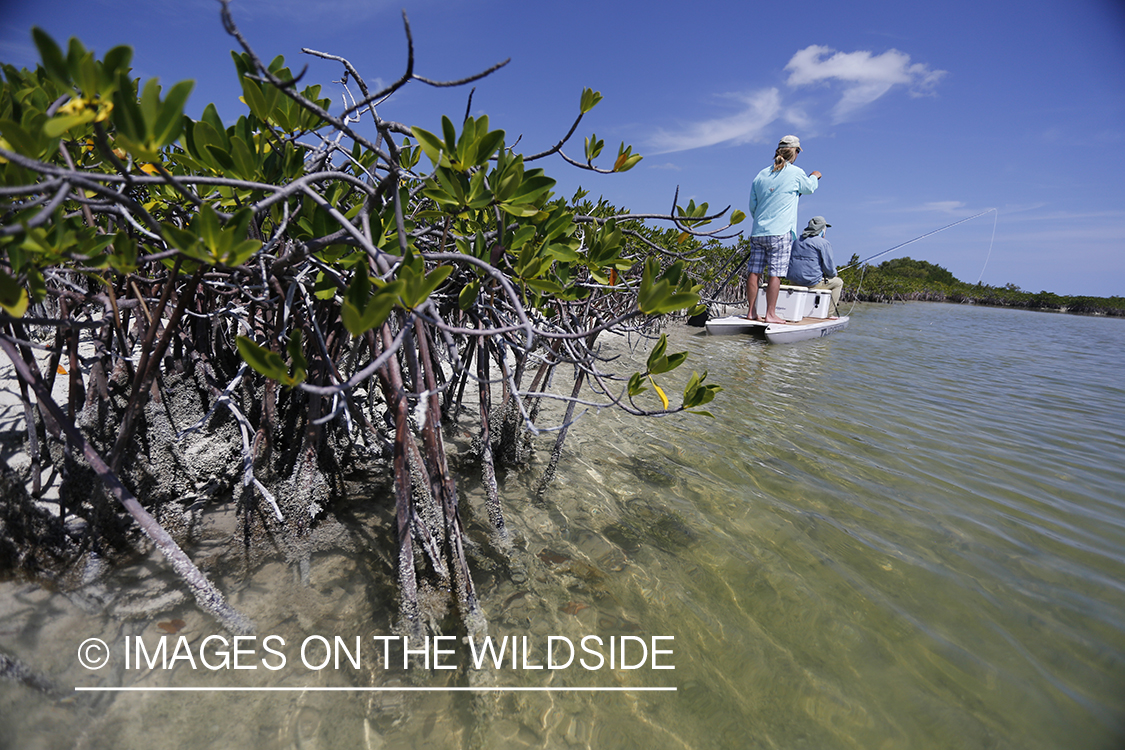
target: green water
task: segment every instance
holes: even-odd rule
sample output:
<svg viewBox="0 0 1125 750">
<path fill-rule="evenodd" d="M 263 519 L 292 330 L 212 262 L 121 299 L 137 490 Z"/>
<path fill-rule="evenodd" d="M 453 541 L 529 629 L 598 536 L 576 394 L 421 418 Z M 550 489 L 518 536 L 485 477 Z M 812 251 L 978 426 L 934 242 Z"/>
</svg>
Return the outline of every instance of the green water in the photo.
<svg viewBox="0 0 1125 750">
<path fill-rule="evenodd" d="M 281 670 L 121 669 L 124 637 L 159 638 L 159 623 L 182 617 L 191 645 L 216 631 L 206 618 L 182 602 L 152 616 L 129 616 L 117 600 L 107 610 L 26 584 L 0 584 L 0 650 L 19 657 L 65 686 L 294 687 L 293 692 L 87 693 L 51 701 L 12 684 L 0 685 L 0 747 L 385 748 L 431 747 L 556 748 L 1119 748 L 1125 741 L 1125 321 L 931 304 L 857 307 L 845 334 L 788 346 L 770 346 L 740 337 L 708 337 L 689 327 L 670 330 L 670 351 L 689 350 L 688 369 L 705 369 L 726 389 L 712 406 L 715 416 L 640 421 L 609 411 L 584 415 L 572 436 L 549 504 L 532 502 L 535 471 L 504 475 L 502 489 L 519 545 L 515 578 L 481 548 L 474 551 L 477 584 L 493 637 L 528 638 L 530 667 L 544 662 L 546 637 L 662 640 L 672 670 L 503 667 L 476 672 L 380 667 L 371 637 L 392 634 L 391 562 L 371 545 L 372 530 L 386 523 L 385 501 L 353 497 L 351 542 L 316 553 L 305 567 L 273 562 L 239 578 L 212 574 L 264 634 L 284 637 L 289 661 Z M 362 666 L 311 670 L 298 662 L 298 644 L 311 634 L 364 639 Z M 304 688 L 443 687 L 631 688 L 626 691 L 486 692 L 300 691 Z M 94 672 L 75 664 L 78 645 L 93 636 L 115 647 L 113 667 Z M 214 541 L 230 533 L 230 510 L 214 509 L 206 518 Z M 161 567 L 144 561 L 116 574 L 122 586 Z M 467 663 L 468 645 L 452 643 L 450 662 Z M 467 484 L 466 504 L 480 508 L 479 491 Z"/>
</svg>

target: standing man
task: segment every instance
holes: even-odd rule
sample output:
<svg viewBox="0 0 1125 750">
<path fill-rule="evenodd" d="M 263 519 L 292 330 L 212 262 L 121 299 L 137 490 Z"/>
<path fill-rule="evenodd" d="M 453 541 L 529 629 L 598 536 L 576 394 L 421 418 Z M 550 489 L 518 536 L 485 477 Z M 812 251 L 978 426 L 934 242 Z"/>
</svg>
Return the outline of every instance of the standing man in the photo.
<svg viewBox="0 0 1125 750">
<path fill-rule="evenodd" d="M 830 290 L 832 302 L 831 312 L 833 317 L 838 316 L 839 304 L 843 282 L 837 275 L 831 244 L 825 238 L 826 228 L 831 227 L 822 216 L 816 216 L 811 219 L 792 249 L 788 272 L 786 276 L 791 283 L 815 289 Z"/>
<path fill-rule="evenodd" d="M 801 150 L 799 138 L 788 134 L 779 143 L 776 149 L 773 165 L 762 170 L 753 181 L 749 207 L 754 220 L 751 241 L 751 253 L 746 267 L 747 279 L 748 317 L 752 320 L 759 320 L 756 305 L 760 277 L 767 263 L 769 276 L 766 292 L 766 309 L 764 319 L 765 323 L 787 323 L 776 312 L 781 277 L 788 273 L 791 245 L 796 233 L 799 196 L 815 192 L 822 174 L 817 170 L 808 175 L 793 164 Z"/>
</svg>

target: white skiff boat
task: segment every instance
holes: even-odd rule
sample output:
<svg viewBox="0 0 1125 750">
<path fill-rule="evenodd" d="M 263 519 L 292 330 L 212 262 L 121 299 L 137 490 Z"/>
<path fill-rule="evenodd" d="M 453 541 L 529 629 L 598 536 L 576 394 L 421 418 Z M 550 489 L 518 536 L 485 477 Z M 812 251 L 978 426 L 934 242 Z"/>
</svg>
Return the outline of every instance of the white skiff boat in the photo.
<svg viewBox="0 0 1125 750">
<path fill-rule="evenodd" d="M 830 335 L 847 328 L 849 316 L 829 317 L 831 302 L 830 292 L 823 290 L 815 290 L 804 287 L 782 285 L 775 310 L 788 322 L 768 324 L 761 320 L 750 320 L 744 314 L 709 320 L 704 324 L 708 333 L 714 335 L 749 334 L 764 338 L 771 343 L 788 343 Z M 759 291 L 757 310 L 759 317 L 764 317 L 765 307 L 765 289 Z"/>
<path fill-rule="evenodd" d="M 765 338 L 769 343 L 791 343 L 812 338 L 822 337 L 841 331 L 847 327 L 849 320 L 847 316 L 830 319 L 805 318 L 796 322 L 767 324 L 763 321 L 749 320 L 744 314 L 709 320 L 704 324 L 708 333 L 714 335 L 747 334 Z"/>
</svg>

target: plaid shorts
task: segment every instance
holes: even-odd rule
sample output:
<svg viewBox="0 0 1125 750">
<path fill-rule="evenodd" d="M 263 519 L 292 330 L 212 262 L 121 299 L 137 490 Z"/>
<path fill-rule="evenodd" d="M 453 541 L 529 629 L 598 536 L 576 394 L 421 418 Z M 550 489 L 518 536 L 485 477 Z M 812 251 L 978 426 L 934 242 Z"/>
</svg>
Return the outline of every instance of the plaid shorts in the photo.
<svg viewBox="0 0 1125 750">
<path fill-rule="evenodd" d="M 751 252 L 747 263 L 743 266 L 742 275 L 744 279 L 751 273 L 761 274 L 768 260 L 770 276 L 785 276 L 788 271 L 791 250 L 792 238 L 791 234 L 776 236 L 751 236 Z"/>
</svg>

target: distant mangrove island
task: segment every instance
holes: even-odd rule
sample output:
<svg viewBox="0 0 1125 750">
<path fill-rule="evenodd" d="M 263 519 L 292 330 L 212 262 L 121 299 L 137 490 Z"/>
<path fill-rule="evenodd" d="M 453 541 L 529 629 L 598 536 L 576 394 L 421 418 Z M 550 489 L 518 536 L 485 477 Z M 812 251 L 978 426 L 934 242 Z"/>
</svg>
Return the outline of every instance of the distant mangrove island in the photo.
<svg viewBox="0 0 1125 750">
<path fill-rule="evenodd" d="M 1010 283 L 1001 287 L 963 282 L 954 277 L 952 273 L 939 265 L 906 257 L 892 259 L 877 265 L 856 265 L 860 259 L 854 254 L 847 265 L 853 266 L 839 274 L 845 283 L 843 299 L 870 302 L 926 301 L 964 303 L 1080 314 L 1125 317 L 1125 296 L 1103 297 L 1059 295 L 1048 291 L 1033 292 L 1025 291 Z"/>
</svg>

